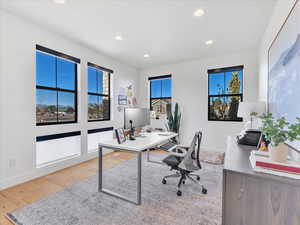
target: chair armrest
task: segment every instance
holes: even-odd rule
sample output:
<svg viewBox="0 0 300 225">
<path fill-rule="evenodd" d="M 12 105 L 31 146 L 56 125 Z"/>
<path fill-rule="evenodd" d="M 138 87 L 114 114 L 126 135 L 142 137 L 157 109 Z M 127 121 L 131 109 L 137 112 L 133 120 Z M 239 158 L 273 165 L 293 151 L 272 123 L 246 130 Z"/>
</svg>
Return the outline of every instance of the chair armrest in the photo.
<svg viewBox="0 0 300 225">
<path fill-rule="evenodd" d="M 170 154 L 178 157 L 183 157 L 185 156 L 187 152 L 185 148 L 183 148 L 180 146 L 175 146 L 173 147 L 169 150 L 169 152 Z"/>
</svg>

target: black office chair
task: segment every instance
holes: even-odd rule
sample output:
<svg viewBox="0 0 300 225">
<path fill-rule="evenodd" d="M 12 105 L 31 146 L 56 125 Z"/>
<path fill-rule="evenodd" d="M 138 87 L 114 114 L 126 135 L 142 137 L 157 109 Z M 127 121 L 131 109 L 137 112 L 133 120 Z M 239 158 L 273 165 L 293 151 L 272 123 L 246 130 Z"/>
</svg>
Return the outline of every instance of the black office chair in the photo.
<svg viewBox="0 0 300 225">
<path fill-rule="evenodd" d="M 166 184 L 168 178 L 176 178 L 180 177 L 178 187 L 177 195 L 180 196 L 182 195 L 181 188 L 182 184 L 185 184 L 186 178 L 197 184 L 201 186 L 203 194 L 207 194 L 207 190 L 200 182 L 200 176 L 191 172 L 193 172 L 201 169 L 201 165 L 199 157 L 200 153 L 200 147 L 202 136 L 202 132 L 198 131 L 200 132 L 196 132 L 190 147 L 177 146 L 170 150 L 170 155 L 163 159 L 164 163 L 171 167 L 171 170 L 176 170 L 176 173 L 174 174 L 163 177 L 162 184 Z M 196 179 L 192 178 L 195 177 Z"/>
</svg>

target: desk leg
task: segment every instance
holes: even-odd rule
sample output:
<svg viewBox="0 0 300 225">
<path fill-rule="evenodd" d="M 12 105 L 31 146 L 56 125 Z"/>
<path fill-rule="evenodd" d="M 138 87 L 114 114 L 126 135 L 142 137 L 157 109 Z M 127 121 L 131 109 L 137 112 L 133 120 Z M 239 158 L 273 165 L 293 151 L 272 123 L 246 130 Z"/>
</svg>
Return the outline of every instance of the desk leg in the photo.
<svg viewBox="0 0 300 225">
<path fill-rule="evenodd" d="M 161 161 L 155 161 L 150 159 L 150 149 L 147 149 L 147 162 L 155 163 L 157 164 L 166 165 Z"/>
<path fill-rule="evenodd" d="M 98 172 L 98 191 L 121 199 L 135 204 L 137 205 L 141 205 L 141 196 L 142 192 L 141 188 L 142 176 L 142 152 L 138 152 L 137 155 L 137 200 L 132 200 L 124 196 L 109 190 L 103 188 L 103 179 L 102 181 L 103 173 L 103 163 L 102 146 L 99 145 L 98 149 L 99 151 L 99 156 L 98 167 L 99 165 Z"/>
<path fill-rule="evenodd" d="M 98 162 L 98 191 L 100 192 L 102 189 L 102 181 L 103 165 L 103 161 L 102 148 L 100 145 L 98 148 L 99 155 Z"/>
<path fill-rule="evenodd" d="M 140 205 L 141 203 L 141 194 L 142 190 L 141 192 L 142 175 L 142 152 L 139 152 L 138 155 L 138 166 L 137 170 L 138 168 L 137 181 L 138 181 L 137 184 L 137 205 Z"/>
</svg>

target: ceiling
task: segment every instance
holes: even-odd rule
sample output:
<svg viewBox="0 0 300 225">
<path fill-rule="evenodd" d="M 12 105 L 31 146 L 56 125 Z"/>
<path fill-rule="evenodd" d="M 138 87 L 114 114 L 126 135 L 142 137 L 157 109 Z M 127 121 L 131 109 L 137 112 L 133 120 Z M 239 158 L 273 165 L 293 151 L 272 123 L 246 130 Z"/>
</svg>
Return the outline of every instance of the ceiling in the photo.
<svg viewBox="0 0 300 225">
<path fill-rule="evenodd" d="M 66 4 L 58 4 L 51 0 L 0 0 L 1 8 L 29 19 L 39 24 L 100 52 L 137 68 L 143 68 L 161 64 L 171 63 L 204 57 L 241 51 L 256 48 L 265 30 L 275 4 L 277 0 L 65 0 Z M 205 15 L 201 17 L 194 17 L 193 12 L 200 8 L 205 11 Z M 124 39 L 120 41 L 115 40 L 115 35 L 121 35 Z M 210 45 L 204 44 L 208 40 L 214 40 L 214 44 Z M 144 54 L 149 54 L 150 58 L 143 58 Z"/>
</svg>

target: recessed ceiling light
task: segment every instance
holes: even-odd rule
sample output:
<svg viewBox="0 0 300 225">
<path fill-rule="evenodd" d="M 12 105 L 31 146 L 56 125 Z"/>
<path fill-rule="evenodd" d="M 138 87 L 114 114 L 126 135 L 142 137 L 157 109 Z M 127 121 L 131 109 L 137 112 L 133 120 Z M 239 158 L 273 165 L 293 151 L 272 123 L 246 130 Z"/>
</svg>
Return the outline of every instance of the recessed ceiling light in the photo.
<svg viewBox="0 0 300 225">
<path fill-rule="evenodd" d="M 121 41 L 122 39 L 123 41 L 123 37 L 121 35 L 117 35 L 116 37 L 115 35 L 115 40 Z"/>
<path fill-rule="evenodd" d="M 206 12 L 202 9 L 198 9 L 194 12 L 194 16 L 196 17 L 200 17 L 204 15 L 205 13 Z"/>
<path fill-rule="evenodd" d="M 53 0 L 55 3 L 60 4 L 65 4 L 66 2 L 66 0 Z"/>
<path fill-rule="evenodd" d="M 209 40 L 204 43 L 207 45 L 211 45 L 215 42 L 213 40 Z"/>
<path fill-rule="evenodd" d="M 148 54 L 144 54 L 144 58 L 149 58 L 151 56 Z"/>
</svg>

